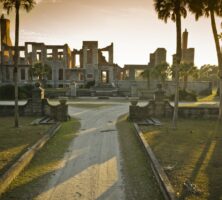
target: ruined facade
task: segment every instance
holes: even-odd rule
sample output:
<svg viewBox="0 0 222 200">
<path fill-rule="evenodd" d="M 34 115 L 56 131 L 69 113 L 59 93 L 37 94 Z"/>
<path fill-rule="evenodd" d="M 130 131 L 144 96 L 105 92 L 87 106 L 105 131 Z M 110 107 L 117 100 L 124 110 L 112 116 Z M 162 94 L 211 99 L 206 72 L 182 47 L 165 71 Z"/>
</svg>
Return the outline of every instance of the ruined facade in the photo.
<svg viewBox="0 0 222 200">
<path fill-rule="evenodd" d="M 44 43 L 26 42 L 24 46 L 19 46 L 19 59 L 18 76 L 19 84 L 32 83 L 30 73 L 30 68 L 36 63 L 46 64 L 51 67 L 51 71 L 47 78 L 47 85 L 54 87 L 65 87 L 74 82 L 84 83 L 91 82 L 95 82 L 95 85 L 102 84 L 115 84 L 115 81 L 119 79 L 121 68 L 116 64 L 114 64 L 113 57 L 113 43 L 107 47 L 99 49 L 97 41 L 84 41 L 83 44 L 82 49 L 79 50 L 75 49 L 71 50 L 67 44 L 63 45 L 45 45 Z M 0 20 L 1 34 L 0 44 L 1 48 L 0 71 L 0 82 L 5 83 L 13 83 L 14 55 L 14 47 L 12 44 L 10 37 L 10 21 L 2 16 Z M 108 52 L 108 60 L 103 54 L 103 52 Z"/>
<path fill-rule="evenodd" d="M 113 43 L 103 48 L 99 48 L 98 41 L 83 41 L 82 48 L 80 49 L 70 49 L 69 44 L 59 45 L 47 45 L 43 43 L 27 42 L 23 46 L 19 46 L 19 56 L 18 77 L 19 85 L 32 84 L 38 79 L 31 77 L 30 70 L 36 62 L 37 63 L 47 64 L 51 69 L 47 77 L 44 77 L 46 80 L 45 84 L 49 87 L 61 87 L 66 88 L 61 96 L 69 95 L 72 96 L 81 96 L 98 95 L 103 96 L 107 94 L 110 95 L 129 96 L 136 95 L 147 98 L 147 96 L 153 96 L 152 91 L 154 91 L 159 81 L 159 80 L 152 78 L 148 88 L 148 81 L 141 77 L 141 73 L 145 70 L 166 62 L 166 56 L 167 52 L 165 48 L 158 48 L 154 53 L 150 54 L 150 61 L 143 65 L 131 64 L 125 65 L 123 69 L 114 63 L 114 47 Z M 14 72 L 14 56 L 15 50 L 10 38 L 10 21 L 2 16 L 0 20 L 0 84 L 14 84 Z M 194 63 L 194 49 L 187 48 L 188 38 L 188 33 L 186 30 L 183 34 L 183 54 L 182 61 L 190 63 Z M 209 88 L 209 83 L 193 82 L 188 84 L 188 89 L 200 92 Z M 170 96 L 174 91 L 174 82 L 168 81 L 166 91 Z M 80 85 L 85 85 L 94 86 L 89 89 L 83 88 Z"/>
<path fill-rule="evenodd" d="M 167 62 L 166 60 L 167 52 L 165 48 L 157 48 L 155 52 L 150 54 L 150 60 L 148 64 L 144 65 L 136 65 L 131 64 L 125 65 L 121 73 L 121 80 L 128 80 L 133 81 L 137 80 L 142 80 L 141 73 L 145 70 L 149 68 L 155 67 L 156 66 L 162 63 L 166 63 Z"/>
</svg>

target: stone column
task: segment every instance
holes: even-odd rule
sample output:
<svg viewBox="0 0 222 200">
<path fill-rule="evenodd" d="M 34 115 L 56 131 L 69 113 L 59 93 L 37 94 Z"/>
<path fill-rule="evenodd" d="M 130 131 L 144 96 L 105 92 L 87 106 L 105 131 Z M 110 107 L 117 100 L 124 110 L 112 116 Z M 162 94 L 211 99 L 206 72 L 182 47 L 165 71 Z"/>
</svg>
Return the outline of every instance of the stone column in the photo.
<svg viewBox="0 0 222 200">
<path fill-rule="evenodd" d="M 70 84 L 70 93 L 71 97 L 76 97 L 77 95 L 77 89 L 75 81 L 74 83 Z"/>
<path fill-rule="evenodd" d="M 29 72 L 28 68 L 25 68 L 25 80 L 28 81 L 29 79 L 29 75 L 28 70 Z"/>
<path fill-rule="evenodd" d="M 65 98 L 60 98 L 59 100 L 60 102 L 60 106 L 59 104 L 57 108 L 56 119 L 59 121 L 63 121 L 61 122 L 67 121 L 69 117 L 68 116 L 68 106 L 66 102 L 67 102 L 67 99 Z"/>
<path fill-rule="evenodd" d="M 133 68 L 129 68 L 129 80 L 135 80 L 135 69 Z"/>
<path fill-rule="evenodd" d="M 109 69 L 108 78 L 110 84 L 113 83 L 114 83 L 114 70 L 113 69 Z"/>
<path fill-rule="evenodd" d="M 109 64 L 113 64 L 113 53 L 114 55 L 113 48 L 113 42 L 110 47 L 109 54 Z"/>
<path fill-rule="evenodd" d="M 92 61 L 95 68 L 98 68 L 98 48 L 93 48 L 92 51 Z"/>
<path fill-rule="evenodd" d="M 25 44 L 25 64 L 29 64 L 28 57 L 28 46 L 29 45 Z"/>
<path fill-rule="evenodd" d="M 87 64 L 87 49 L 85 46 L 83 49 L 83 67 L 86 68 Z"/>
<path fill-rule="evenodd" d="M 32 91 L 32 114 L 38 116 L 42 116 L 44 113 L 42 100 L 44 99 L 44 89 L 41 88 L 39 83 L 38 82 L 35 86 L 35 87 Z"/>
<path fill-rule="evenodd" d="M 52 49 L 53 53 L 52 51 L 53 55 L 53 61 L 57 60 L 58 58 L 58 49 L 56 48 L 54 48 Z"/>
<path fill-rule="evenodd" d="M 72 67 L 75 67 L 76 65 L 76 54 L 77 53 L 73 52 L 72 57 Z"/>
<path fill-rule="evenodd" d="M 32 56 L 32 63 L 36 62 L 37 58 L 37 52 L 35 47 L 33 45 Z"/>
<path fill-rule="evenodd" d="M 138 97 L 138 88 L 135 82 L 131 85 L 131 97 Z"/>
</svg>

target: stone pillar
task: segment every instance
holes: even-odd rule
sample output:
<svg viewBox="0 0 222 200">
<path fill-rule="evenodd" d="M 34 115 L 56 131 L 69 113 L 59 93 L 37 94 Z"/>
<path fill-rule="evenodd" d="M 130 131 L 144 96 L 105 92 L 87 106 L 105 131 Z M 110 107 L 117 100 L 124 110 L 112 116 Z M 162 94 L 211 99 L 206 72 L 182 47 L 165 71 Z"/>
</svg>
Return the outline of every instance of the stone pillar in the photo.
<svg viewBox="0 0 222 200">
<path fill-rule="evenodd" d="M 28 55 L 28 46 L 29 45 L 25 44 L 25 64 L 29 64 Z"/>
<path fill-rule="evenodd" d="M 98 68 L 98 48 L 93 48 L 92 51 L 92 61 L 95 68 Z"/>
<path fill-rule="evenodd" d="M 137 83 L 133 83 L 131 86 L 131 97 L 138 97 L 138 88 L 136 84 Z"/>
<path fill-rule="evenodd" d="M 35 47 L 33 45 L 32 56 L 32 63 L 36 62 L 37 58 L 37 52 Z"/>
<path fill-rule="evenodd" d="M 154 101 L 155 106 L 154 109 L 155 111 L 154 112 L 156 117 L 165 117 L 166 111 L 166 105 L 165 107 L 166 102 L 164 101 L 164 97 L 165 93 L 162 89 L 162 85 L 160 84 L 157 85 L 158 90 L 155 92 Z"/>
<path fill-rule="evenodd" d="M 57 48 L 53 48 L 52 51 L 53 51 L 52 55 L 53 53 L 53 59 L 55 62 L 58 58 L 58 49 Z"/>
<path fill-rule="evenodd" d="M 187 49 L 188 45 L 188 32 L 186 28 L 182 35 L 182 48 L 183 50 Z"/>
<path fill-rule="evenodd" d="M 83 67 L 86 68 L 87 66 L 87 49 L 85 46 L 83 49 Z"/>
<path fill-rule="evenodd" d="M 77 53 L 73 52 L 72 57 L 72 67 L 75 67 L 76 65 L 76 54 Z"/>
<path fill-rule="evenodd" d="M 29 79 L 29 75 L 28 70 L 29 72 L 28 68 L 25 68 L 25 80 L 28 81 Z"/>
<path fill-rule="evenodd" d="M 133 68 L 129 68 L 129 80 L 135 80 L 135 69 Z"/>
<path fill-rule="evenodd" d="M 109 64 L 113 64 L 113 52 L 114 54 L 113 49 L 113 42 L 110 47 L 109 54 Z"/>
<path fill-rule="evenodd" d="M 36 116 L 42 116 L 44 113 L 42 100 L 44 99 L 44 89 L 41 88 L 39 83 L 36 83 L 35 87 L 32 91 L 32 114 Z"/>
<path fill-rule="evenodd" d="M 114 72 L 113 68 L 111 69 L 109 69 L 108 78 L 110 84 L 114 83 Z"/>
<path fill-rule="evenodd" d="M 67 121 L 69 119 L 68 112 L 67 98 L 64 97 L 59 99 L 60 103 L 60 105 L 58 105 L 57 110 L 56 117 L 58 121 Z"/>
<path fill-rule="evenodd" d="M 77 89 L 75 81 L 74 83 L 70 84 L 70 96 L 72 97 L 76 97 L 77 95 Z"/>
</svg>

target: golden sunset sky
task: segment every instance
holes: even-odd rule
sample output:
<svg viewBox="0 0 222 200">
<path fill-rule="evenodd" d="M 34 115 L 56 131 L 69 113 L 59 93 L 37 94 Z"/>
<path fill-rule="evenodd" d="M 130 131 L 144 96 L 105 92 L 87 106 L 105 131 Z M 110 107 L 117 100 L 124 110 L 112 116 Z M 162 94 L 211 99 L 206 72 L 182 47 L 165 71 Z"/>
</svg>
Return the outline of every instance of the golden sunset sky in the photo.
<svg viewBox="0 0 222 200">
<path fill-rule="evenodd" d="M 21 19 L 20 44 L 23 45 L 25 41 L 43 42 L 47 44 L 63 44 L 67 43 L 72 48 L 80 49 L 82 45 L 83 40 L 99 40 L 99 47 L 103 47 L 108 45 L 114 41 L 114 58 L 116 63 L 123 67 L 124 64 L 147 64 L 149 61 L 149 54 L 159 47 L 163 47 L 167 49 L 167 61 L 172 64 L 172 55 L 175 51 L 176 47 L 176 39 L 175 24 L 170 21 L 166 24 L 162 21 L 158 20 L 157 14 L 155 12 L 152 0 L 38 0 L 38 5 L 28 14 L 21 12 Z M 197 22 L 189 13 L 187 19 L 183 20 L 183 31 L 186 27 L 189 32 L 189 47 L 195 47 L 196 51 L 195 60 L 195 64 L 199 67 L 204 64 L 217 64 L 216 53 L 209 19 L 202 19 Z M 218 19 L 218 31 L 222 31 L 220 25 L 222 19 Z M 14 37 L 14 25 L 12 22 L 11 31 L 11 36 Z M 10 19 L 14 20 L 13 16 L 10 16 Z"/>
</svg>

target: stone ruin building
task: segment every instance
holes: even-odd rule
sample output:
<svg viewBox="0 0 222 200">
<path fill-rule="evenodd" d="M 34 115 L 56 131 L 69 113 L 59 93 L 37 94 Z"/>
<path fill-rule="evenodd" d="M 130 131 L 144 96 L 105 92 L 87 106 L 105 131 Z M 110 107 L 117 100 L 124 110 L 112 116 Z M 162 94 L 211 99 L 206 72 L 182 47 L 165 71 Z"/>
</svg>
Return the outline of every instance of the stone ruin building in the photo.
<svg viewBox="0 0 222 200">
<path fill-rule="evenodd" d="M 121 68 L 116 64 L 114 64 L 113 57 L 113 43 L 107 47 L 99 49 L 97 41 L 83 41 L 82 49 L 79 50 L 75 49 L 71 50 L 67 44 L 63 45 L 45 45 L 44 43 L 26 42 L 24 46 L 19 46 L 19 66 L 18 70 L 19 84 L 31 83 L 31 78 L 29 72 L 30 68 L 36 63 L 41 62 L 42 64 L 46 64 L 51 67 L 51 73 L 47 77 L 47 85 L 54 87 L 65 87 L 74 82 L 82 83 L 91 82 L 95 82 L 95 85 L 104 84 L 115 84 L 116 80 L 120 79 Z M 13 59 L 14 55 L 14 47 L 12 44 L 10 36 L 10 21 L 2 16 L 0 20 L 1 42 L 1 54 L 0 63 L 1 61 L 0 80 L 3 83 L 13 83 L 13 71 L 14 63 Z M 108 60 L 103 54 L 103 52 L 108 52 Z"/>
<path fill-rule="evenodd" d="M 147 64 L 141 65 L 134 65 L 130 64 L 126 65 L 122 68 L 118 65 L 114 63 L 114 46 L 112 42 L 109 46 L 103 48 L 99 48 L 98 41 L 83 41 L 82 48 L 80 49 L 70 49 L 69 44 L 59 45 L 47 45 L 43 43 L 29 42 L 25 42 L 24 46 L 19 46 L 19 58 L 18 75 L 19 85 L 32 84 L 37 80 L 33 80 L 30 74 L 30 70 L 36 62 L 37 63 L 47 64 L 51 69 L 47 77 L 46 85 L 49 87 L 58 88 L 71 88 L 73 84 L 78 86 L 76 87 L 80 92 L 81 85 L 94 85 L 94 94 L 98 90 L 110 89 L 109 95 L 132 96 L 132 90 L 136 91 L 138 96 L 142 96 L 146 93 L 147 87 L 146 80 L 141 79 L 141 72 L 148 68 L 153 67 L 161 63 L 166 62 L 166 57 L 167 51 L 163 48 L 158 48 L 155 52 L 150 54 L 150 60 Z M 6 19 L 3 15 L 0 19 L 0 85 L 5 84 L 13 84 L 14 54 L 14 48 L 10 36 L 10 20 Z M 183 33 L 182 57 L 182 61 L 188 63 L 194 63 L 194 48 L 188 48 L 188 33 L 187 30 Z M 187 87 L 198 92 L 209 88 L 209 83 L 196 82 L 194 83 L 189 83 Z M 174 91 L 174 84 L 172 81 L 168 81 L 168 86 L 167 90 L 168 94 L 172 94 Z M 154 90 L 159 80 L 152 80 L 151 85 L 151 90 Z M 84 95 L 90 95 L 90 91 Z M 77 94 L 75 90 L 73 94 Z M 100 93 L 100 95 L 104 95 L 104 93 Z M 175 55 L 173 57 L 175 61 Z"/>
</svg>

